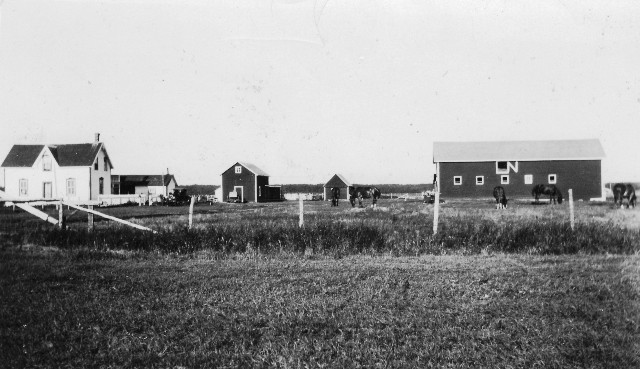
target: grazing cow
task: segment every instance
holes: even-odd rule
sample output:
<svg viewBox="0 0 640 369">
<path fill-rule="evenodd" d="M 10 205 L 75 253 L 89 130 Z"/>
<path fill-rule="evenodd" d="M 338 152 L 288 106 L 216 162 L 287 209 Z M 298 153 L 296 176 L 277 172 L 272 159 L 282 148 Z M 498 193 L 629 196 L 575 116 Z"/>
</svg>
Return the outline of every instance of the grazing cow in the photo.
<svg viewBox="0 0 640 369">
<path fill-rule="evenodd" d="M 332 206 L 339 206 L 340 192 L 340 188 L 338 187 L 333 187 L 332 189 L 331 187 L 332 199 Z"/>
<path fill-rule="evenodd" d="M 493 190 L 493 195 L 496 200 L 497 203 L 496 208 L 499 209 L 506 209 L 507 207 L 507 200 L 505 192 L 503 187 L 499 186 L 495 186 Z"/>
<path fill-rule="evenodd" d="M 619 204 L 621 208 L 624 208 L 624 203 L 626 199 L 626 208 L 635 207 L 636 203 L 636 196 L 634 187 L 630 184 L 617 183 L 613 186 L 612 190 L 614 197 L 614 205 L 616 206 Z"/>
<path fill-rule="evenodd" d="M 377 201 L 381 194 L 380 190 L 378 188 L 371 186 L 366 187 L 357 187 L 353 189 L 350 189 L 350 201 L 353 208 L 355 205 L 355 199 L 357 198 L 359 203 L 359 207 L 363 207 L 362 204 L 362 199 L 366 199 L 371 198 L 372 202 L 373 208 L 376 208 Z"/>
<path fill-rule="evenodd" d="M 555 185 L 551 184 L 548 185 L 544 184 L 539 184 L 534 186 L 532 190 L 532 194 L 535 198 L 535 202 L 538 203 L 540 195 L 546 195 L 550 196 L 550 200 L 549 204 L 554 203 L 562 204 L 563 198 L 561 192 Z"/>
</svg>

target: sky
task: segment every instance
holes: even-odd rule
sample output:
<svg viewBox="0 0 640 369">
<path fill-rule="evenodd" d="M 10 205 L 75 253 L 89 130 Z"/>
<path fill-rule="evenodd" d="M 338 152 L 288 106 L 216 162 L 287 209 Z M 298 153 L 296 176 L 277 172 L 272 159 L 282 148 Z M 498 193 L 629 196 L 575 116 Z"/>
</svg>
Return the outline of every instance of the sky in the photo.
<svg viewBox="0 0 640 369">
<path fill-rule="evenodd" d="M 4 158 L 13 144 L 57 144 L 91 142 L 99 131 L 117 174 L 174 174 L 179 184 L 220 184 L 220 174 L 238 161 L 251 162 L 270 174 L 270 184 L 325 183 L 337 172 L 356 184 L 431 183 L 435 169 L 432 155 L 433 141 L 468 141 L 600 139 L 607 157 L 603 161 L 603 181 L 640 181 L 640 1 L 539 0 L 441 1 L 217 0 L 88 0 L 78 1 L 0 0 L 0 157 Z"/>
</svg>

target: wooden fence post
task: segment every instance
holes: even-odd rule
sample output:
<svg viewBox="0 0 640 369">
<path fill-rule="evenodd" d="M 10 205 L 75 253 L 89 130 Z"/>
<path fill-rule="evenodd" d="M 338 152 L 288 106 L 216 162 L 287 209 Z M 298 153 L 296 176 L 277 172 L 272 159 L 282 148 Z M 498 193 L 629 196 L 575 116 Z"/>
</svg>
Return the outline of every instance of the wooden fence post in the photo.
<svg viewBox="0 0 640 369">
<path fill-rule="evenodd" d="M 433 231 L 434 236 L 437 232 L 438 228 L 439 206 L 439 191 L 435 191 L 434 211 Z"/>
<path fill-rule="evenodd" d="M 94 227 L 94 216 L 92 213 L 88 212 L 88 229 L 90 232 L 93 231 Z M 88 209 L 91 210 L 93 210 L 93 205 L 88 205 Z"/>
<path fill-rule="evenodd" d="M 60 201 L 58 207 L 59 222 L 59 226 L 61 230 L 65 230 L 66 227 L 64 215 L 64 210 L 63 206 L 62 201 Z"/>
<path fill-rule="evenodd" d="M 304 223 L 303 212 L 303 200 L 301 195 L 299 195 L 299 227 L 303 227 Z"/>
<path fill-rule="evenodd" d="M 193 219 L 193 210 L 194 206 L 195 198 L 196 197 L 192 196 L 190 201 L 189 214 L 189 229 L 193 228 L 192 227 Z"/>
<path fill-rule="evenodd" d="M 568 192 L 569 199 L 570 215 L 570 223 L 572 231 L 574 230 L 575 225 L 574 210 L 574 206 L 572 189 L 569 189 Z"/>
</svg>

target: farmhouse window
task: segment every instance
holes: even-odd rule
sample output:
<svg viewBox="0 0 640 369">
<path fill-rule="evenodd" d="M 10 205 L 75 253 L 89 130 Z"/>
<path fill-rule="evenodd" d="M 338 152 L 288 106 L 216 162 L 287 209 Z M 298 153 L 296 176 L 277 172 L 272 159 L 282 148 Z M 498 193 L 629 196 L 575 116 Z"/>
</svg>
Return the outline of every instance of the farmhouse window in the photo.
<svg viewBox="0 0 640 369">
<path fill-rule="evenodd" d="M 43 168 L 44 171 L 51 171 L 52 163 L 51 158 L 48 154 L 44 154 L 42 158 Z"/>
<path fill-rule="evenodd" d="M 66 190 L 67 196 L 75 196 L 76 194 L 76 180 L 73 178 L 68 178 L 66 181 Z"/>
<path fill-rule="evenodd" d="M 557 178 L 556 174 L 549 174 L 548 177 L 548 183 L 551 184 L 556 184 L 557 180 Z"/>
<path fill-rule="evenodd" d="M 529 174 L 524 176 L 524 180 L 525 184 L 533 184 L 533 175 Z"/>
<path fill-rule="evenodd" d="M 512 162 L 506 161 L 497 161 L 496 164 L 496 174 L 509 174 L 510 170 L 513 170 L 516 174 L 518 171 L 518 162 L 516 161 Z"/>
<path fill-rule="evenodd" d="M 484 185 L 484 176 L 477 176 L 475 177 L 476 179 L 476 185 Z"/>
<path fill-rule="evenodd" d="M 104 161 L 104 171 L 108 171 L 108 160 L 105 156 Z"/>
<path fill-rule="evenodd" d="M 22 196 L 27 196 L 28 194 L 28 180 L 26 179 L 20 179 L 19 182 L 19 195 Z"/>
<path fill-rule="evenodd" d="M 236 174 L 240 174 L 242 171 L 242 166 L 235 166 L 235 172 Z"/>
<path fill-rule="evenodd" d="M 509 176 L 507 175 L 502 175 L 501 178 L 501 184 L 509 184 Z"/>
<path fill-rule="evenodd" d="M 94 170 L 99 170 L 99 163 L 97 159 L 96 162 L 94 164 Z"/>
<path fill-rule="evenodd" d="M 99 194 L 102 195 L 104 194 L 104 178 L 100 177 L 99 180 Z"/>
<path fill-rule="evenodd" d="M 462 176 L 455 176 L 453 177 L 454 185 L 462 185 Z"/>
</svg>

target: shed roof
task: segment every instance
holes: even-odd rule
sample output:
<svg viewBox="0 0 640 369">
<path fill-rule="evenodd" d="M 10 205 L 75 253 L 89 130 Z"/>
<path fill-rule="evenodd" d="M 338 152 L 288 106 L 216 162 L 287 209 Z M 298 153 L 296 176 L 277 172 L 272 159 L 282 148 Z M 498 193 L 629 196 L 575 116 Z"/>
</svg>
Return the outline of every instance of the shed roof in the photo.
<svg viewBox="0 0 640 369">
<path fill-rule="evenodd" d="M 177 186 L 174 175 L 168 174 L 163 175 L 118 175 L 120 183 L 127 183 L 143 185 L 150 186 L 167 186 L 171 183 L 171 179 L 175 181 Z"/>
<path fill-rule="evenodd" d="M 605 154 L 599 139 L 586 139 L 584 140 L 559 140 L 537 141 L 506 141 L 484 142 L 433 142 L 433 162 L 471 162 L 494 161 L 516 161 L 573 160 L 596 160 L 604 158 Z"/>
<path fill-rule="evenodd" d="M 237 163 L 231 166 L 228 170 L 234 167 L 239 164 L 246 168 L 252 172 L 256 175 L 263 176 L 268 176 L 270 175 L 255 165 L 251 163 L 245 162 L 237 162 Z"/>
<path fill-rule="evenodd" d="M 77 166 L 92 166 L 98 153 L 104 146 L 102 142 L 97 143 L 74 144 L 46 145 L 52 154 L 58 165 L 62 167 Z M 3 162 L 2 167 L 30 167 L 34 164 L 45 145 L 14 145 Z M 111 162 L 107 154 L 107 159 L 112 169 L 113 167 Z"/>
<path fill-rule="evenodd" d="M 323 186 L 327 188 L 334 187 L 349 187 L 353 185 L 345 178 L 345 177 L 340 174 L 336 174 Z"/>
</svg>

